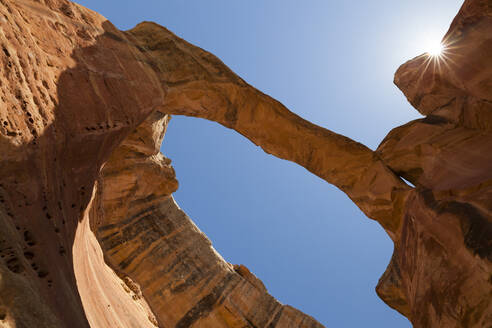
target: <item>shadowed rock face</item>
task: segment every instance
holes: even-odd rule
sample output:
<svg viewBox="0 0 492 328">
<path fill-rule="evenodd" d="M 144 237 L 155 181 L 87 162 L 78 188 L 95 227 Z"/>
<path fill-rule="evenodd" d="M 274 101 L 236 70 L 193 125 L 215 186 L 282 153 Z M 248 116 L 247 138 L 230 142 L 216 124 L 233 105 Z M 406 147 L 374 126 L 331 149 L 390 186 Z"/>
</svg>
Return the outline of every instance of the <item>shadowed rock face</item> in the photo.
<svg viewBox="0 0 492 328">
<path fill-rule="evenodd" d="M 0 327 L 323 327 L 312 318 L 275 300 L 260 281 L 245 267 L 228 264 L 171 197 L 178 185 L 170 160 L 158 151 L 171 114 L 207 118 L 235 130 L 271 154 L 295 162 L 344 191 L 365 214 L 381 224 L 395 243 L 393 258 L 375 290 L 385 302 L 411 320 L 415 327 L 487 327 L 492 321 L 492 61 L 492 5 L 486 0 L 467 0 L 445 36 L 446 54 L 440 59 L 422 55 L 404 64 L 395 74 L 395 82 L 415 108 L 427 116 L 392 130 L 375 152 L 357 142 L 303 120 L 275 100 L 248 85 L 211 54 L 184 41 L 156 23 L 142 23 L 128 32 L 119 31 L 100 15 L 65 0 L 0 0 L 0 101 L 0 225 Z M 400 177 L 409 180 L 415 187 L 407 186 Z"/>
</svg>

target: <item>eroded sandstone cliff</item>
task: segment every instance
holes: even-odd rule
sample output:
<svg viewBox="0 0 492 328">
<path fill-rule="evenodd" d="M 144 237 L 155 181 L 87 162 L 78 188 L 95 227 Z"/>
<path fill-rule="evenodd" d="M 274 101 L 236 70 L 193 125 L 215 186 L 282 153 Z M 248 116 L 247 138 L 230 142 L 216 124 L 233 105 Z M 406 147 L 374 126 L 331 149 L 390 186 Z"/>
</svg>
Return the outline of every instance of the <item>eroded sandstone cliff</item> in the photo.
<svg viewBox="0 0 492 328">
<path fill-rule="evenodd" d="M 99 14 L 64 0 L 0 0 L 0 45 L 2 49 L 0 68 L 0 146 L 1 154 L 0 179 L 0 325 L 7 327 L 323 327 L 314 319 L 273 299 L 261 282 L 245 267 L 228 264 L 171 197 L 178 185 L 170 160 L 158 151 L 171 114 L 203 117 L 235 130 L 271 154 L 295 162 L 344 191 L 365 214 L 381 224 L 395 243 L 394 255 L 376 290 L 386 303 L 409 318 L 416 327 L 487 327 L 492 321 L 492 114 L 492 3 L 484 0 L 467 0 L 444 38 L 446 53 L 441 59 L 422 55 L 401 66 L 394 80 L 415 108 L 427 116 L 392 130 L 375 152 L 357 142 L 303 120 L 276 101 L 247 84 L 211 54 L 184 41 L 157 24 L 144 22 L 127 32 L 119 31 Z M 415 186 L 408 186 L 400 177 L 404 177 Z"/>
</svg>

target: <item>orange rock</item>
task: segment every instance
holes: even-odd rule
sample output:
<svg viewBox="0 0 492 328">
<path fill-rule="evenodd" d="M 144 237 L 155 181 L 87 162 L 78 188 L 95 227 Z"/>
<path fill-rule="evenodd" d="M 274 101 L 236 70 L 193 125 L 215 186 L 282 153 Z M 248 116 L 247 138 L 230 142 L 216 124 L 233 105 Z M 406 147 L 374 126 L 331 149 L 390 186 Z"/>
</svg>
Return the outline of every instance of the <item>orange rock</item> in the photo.
<svg viewBox="0 0 492 328">
<path fill-rule="evenodd" d="M 145 22 L 123 33 L 98 14 L 65 0 L 0 0 L 0 45 L 3 54 L 0 64 L 0 226 L 0 324 L 12 327 L 322 327 L 316 320 L 274 299 L 259 280 L 246 267 L 229 265 L 213 248 L 210 242 L 175 202 L 171 195 L 179 187 L 171 163 L 159 150 L 171 114 L 194 116 L 213 120 L 240 133 L 270 154 L 295 162 L 344 191 L 365 214 L 381 224 L 395 243 L 393 258 L 375 290 L 384 301 L 410 319 L 415 327 L 483 327 L 492 322 L 492 136 L 492 61 L 492 7 L 487 0 L 467 0 L 444 39 L 446 50 L 441 60 L 424 54 L 401 66 L 394 79 L 410 101 L 425 117 L 392 130 L 375 152 L 357 142 L 303 120 L 275 100 L 244 82 L 212 54 L 192 45 L 157 24 Z M 406 185 L 401 176 L 416 186 Z"/>
</svg>

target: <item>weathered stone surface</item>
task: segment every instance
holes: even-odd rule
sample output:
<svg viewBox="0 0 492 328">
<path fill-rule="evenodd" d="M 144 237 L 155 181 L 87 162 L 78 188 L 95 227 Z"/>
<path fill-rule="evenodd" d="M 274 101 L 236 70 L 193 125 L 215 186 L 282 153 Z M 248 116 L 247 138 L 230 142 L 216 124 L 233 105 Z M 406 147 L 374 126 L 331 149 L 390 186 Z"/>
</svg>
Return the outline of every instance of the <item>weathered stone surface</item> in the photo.
<svg viewBox="0 0 492 328">
<path fill-rule="evenodd" d="M 303 120 L 276 101 L 247 84 L 211 54 L 184 41 L 157 24 L 145 22 L 126 32 L 119 31 L 100 15 L 65 0 L 0 0 L 0 45 L 3 53 L 0 65 L 0 149 L 2 153 L 0 175 L 0 325 L 10 327 L 323 327 L 311 317 L 273 299 L 261 281 L 245 267 L 228 264 L 171 197 L 178 186 L 170 160 L 158 151 L 171 114 L 203 117 L 235 130 L 271 154 L 295 162 L 344 191 L 365 214 L 381 224 L 395 243 L 394 255 L 376 290 L 384 301 L 410 319 L 415 327 L 487 327 L 492 321 L 492 81 L 492 5 L 487 0 L 467 0 L 444 39 L 448 49 L 441 59 L 422 55 L 401 66 L 394 79 L 410 101 L 425 117 L 392 130 L 375 152 L 357 142 Z M 400 177 L 409 180 L 415 187 L 407 185 Z"/>
<path fill-rule="evenodd" d="M 243 266 L 235 267 L 225 261 L 213 248 L 209 240 L 177 205 L 170 194 L 178 188 L 170 162 L 159 151 L 169 116 L 156 111 L 121 143 L 108 160 L 101 172 L 90 220 L 109 264 L 121 275 L 128 276 L 140 286 L 143 296 L 150 304 L 158 320 L 163 327 L 266 327 L 322 327 L 318 322 L 296 310 L 281 304 L 268 294 L 262 283 Z"/>
<path fill-rule="evenodd" d="M 466 1 L 443 39 L 445 50 L 441 57 L 420 56 L 402 65 L 395 75 L 395 82 L 411 102 L 425 117 L 392 130 L 378 148 L 377 153 L 392 170 L 414 184 L 416 188 L 407 201 L 404 219 L 391 263 L 379 283 L 377 291 L 388 304 L 404 314 L 418 327 L 490 327 L 492 319 L 492 82 L 492 6 L 490 1 Z"/>
<path fill-rule="evenodd" d="M 1 67 L 0 148 L 2 152 L 0 215 L 2 227 L 0 231 L 0 324 L 6 327 L 146 327 L 198 326 L 206 327 L 259 325 L 321 327 L 314 319 L 278 302 L 265 291 L 240 275 L 213 250 L 209 241 L 177 206 L 170 195 L 177 187 L 174 171 L 159 150 L 169 116 L 156 111 L 167 94 L 150 64 L 150 58 L 101 16 L 75 4 L 61 0 L 40 2 L 39 1 L 0 1 L 1 24 L 0 41 L 3 53 Z M 116 224 L 118 235 L 108 236 Z"/>
<path fill-rule="evenodd" d="M 101 167 L 121 140 L 147 117 L 162 100 L 163 91 L 138 63 L 140 54 L 119 41 L 122 34 L 100 15 L 66 1 L 0 1 L 0 45 L 2 52 L 0 67 L 0 147 L 2 155 L 0 169 L 0 213 L 1 227 L 0 294 L 1 324 L 8 327 L 88 327 L 88 317 L 84 312 L 77 287 L 75 272 L 86 269 L 75 265 L 78 256 L 95 256 L 97 251 L 88 254 L 78 249 L 74 242 L 77 227 L 82 226 L 84 213 L 89 211 L 88 205 Z M 123 323 L 138 310 L 132 298 L 118 300 L 126 304 L 136 309 L 121 317 Z M 95 257 L 91 262 L 97 271 L 104 275 L 101 261 Z M 111 295 L 116 284 L 108 280 L 106 294 Z"/>
</svg>

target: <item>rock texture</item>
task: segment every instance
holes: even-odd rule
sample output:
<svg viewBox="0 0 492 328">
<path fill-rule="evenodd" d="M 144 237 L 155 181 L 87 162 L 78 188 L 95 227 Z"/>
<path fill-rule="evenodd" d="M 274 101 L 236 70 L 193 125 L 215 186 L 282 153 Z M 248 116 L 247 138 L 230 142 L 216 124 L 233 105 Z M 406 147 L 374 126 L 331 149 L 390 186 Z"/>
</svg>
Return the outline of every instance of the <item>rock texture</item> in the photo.
<svg viewBox="0 0 492 328">
<path fill-rule="evenodd" d="M 415 108 L 426 117 L 392 130 L 376 151 L 392 170 L 413 183 L 417 187 L 409 199 L 399 239 L 395 246 L 394 256 L 385 274 L 380 281 L 377 291 L 385 301 L 411 319 L 416 327 L 492 327 L 492 109 L 492 5 L 490 1 L 466 1 L 443 39 L 445 51 L 441 58 L 418 57 L 401 66 L 395 76 L 395 82 Z"/>
<path fill-rule="evenodd" d="M 3 52 L 0 65 L 0 149 L 2 153 L 0 175 L 0 326 L 14 327 L 323 327 L 312 318 L 273 299 L 261 281 L 244 266 L 227 264 L 171 197 L 178 185 L 172 166 L 159 150 L 171 114 L 203 117 L 235 130 L 271 154 L 295 162 L 344 191 L 365 214 L 381 224 L 395 243 L 394 256 L 375 290 L 387 304 L 409 318 L 415 327 L 491 327 L 492 318 L 492 75 L 492 5 L 486 0 L 467 0 L 444 38 L 446 53 L 439 58 L 424 54 L 404 64 L 397 72 L 394 80 L 415 108 L 427 116 L 392 130 L 375 152 L 357 142 L 303 120 L 275 100 L 248 85 L 211 54 L 184 41 L 156 23 L 143 22 L 128 32 L 119 31 L 100 15 L 65 0 L 0 0 L 0 46 Z"/>
</svg>

